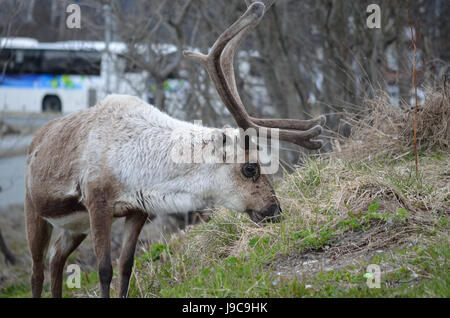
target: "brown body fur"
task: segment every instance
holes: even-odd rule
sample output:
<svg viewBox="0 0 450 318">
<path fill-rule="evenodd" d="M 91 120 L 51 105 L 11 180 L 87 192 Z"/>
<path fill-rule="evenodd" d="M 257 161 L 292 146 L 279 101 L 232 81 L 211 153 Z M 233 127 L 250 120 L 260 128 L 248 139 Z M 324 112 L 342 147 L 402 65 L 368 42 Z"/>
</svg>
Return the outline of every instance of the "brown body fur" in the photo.
<svg viewBox="0 0 450 318">
<path fill-rule="evenodd" d="M 126 296 L 137 237 L 147 217 L 146 213 L 142 211 L 121 211 L 115 214 L 113 206 L 119 185 L 107 170 L 95 183 L 89 183 L 83 190 L 80 182 L 77 178 L 81 175 L 80 161 L 82 148 L 87 139 L 90 126 L 97 116 L 95 109 L 91 109 L 57 119 L 52 121 L 40 129 L 35 136 L 29 148 L 27 162 L 25 209 L 27 228 L 27 235 L 33 260 L 32 291 L 33 297 L 39 297 L 42 291 L 45 254 L 48 248 L 52 231 L 52 225 L 43 218 L 59 218 L 75 212 L 89 213 L 95 251 L 98 261 L 101 286 L 101 295 L 105 297 L 109 296 L 109 287 L 112 276 L 112 271 L 110 255 L 110 230 L 113 217 L 127 217 L 125 226 L 126 234 L 123 252 L 120 258 L 120 270 L 121 282 L 120 297 Z M 65 261 L 70 254 L 85 238 L 86 234 L 73 233 L 69 231 L 64 231 L 54 245 L 55 251 L 51 258 L 51 289 L 53 297 L 62 297 L 62 278 Z M 71 191 L 68 186 L 76 190 L 68 196 L 64 194 Z"/>
</svg>

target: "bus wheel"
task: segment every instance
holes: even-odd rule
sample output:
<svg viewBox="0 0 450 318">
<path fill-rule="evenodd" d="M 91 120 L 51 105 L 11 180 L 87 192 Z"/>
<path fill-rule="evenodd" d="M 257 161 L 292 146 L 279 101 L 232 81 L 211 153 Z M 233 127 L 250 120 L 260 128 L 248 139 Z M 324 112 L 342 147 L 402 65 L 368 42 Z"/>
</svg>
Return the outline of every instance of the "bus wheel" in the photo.
<svg viewBox="0 0 450 318">
<path fill-rule="evenodd" d="M 61 101 L 59 97 L 55 95 L 46 95 L 43 100 L 42 103 L 42 111 L 45 112 L 61 112 L 62 110 L 62 105 Z"/>
</svg>

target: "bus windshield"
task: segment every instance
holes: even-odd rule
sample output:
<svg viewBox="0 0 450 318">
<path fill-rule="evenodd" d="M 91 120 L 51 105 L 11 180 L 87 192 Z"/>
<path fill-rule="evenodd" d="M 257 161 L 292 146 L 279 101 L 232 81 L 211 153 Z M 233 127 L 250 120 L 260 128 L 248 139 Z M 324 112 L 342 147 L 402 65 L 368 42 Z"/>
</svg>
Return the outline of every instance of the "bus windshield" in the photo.
<svg viewBox="0 0 450 318">
<path fill-rule="evenodd" d="M 5 69 L 5 73 L 10 74 L 49 74 L 54 75 L 58 74 L 81 75 L 100 75 L 101 57 L 100 52 L 90 51 L 54 50 L 5 48 L 0 51 L 0 64 Z"/>
</svg>

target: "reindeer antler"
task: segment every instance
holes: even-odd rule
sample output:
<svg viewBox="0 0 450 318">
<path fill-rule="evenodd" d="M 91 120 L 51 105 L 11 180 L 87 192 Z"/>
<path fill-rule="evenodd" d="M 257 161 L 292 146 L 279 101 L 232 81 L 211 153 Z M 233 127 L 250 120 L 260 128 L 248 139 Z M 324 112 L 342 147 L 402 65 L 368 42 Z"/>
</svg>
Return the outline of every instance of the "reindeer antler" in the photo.
<svg viewBox="0 0 450 318">
<path fill-rule="evenodd" d="M 184 55 L 193 59 L 199 62 L 205 66 L 223 102 L 234 118 L 238 126 L 244 129 L 255 128 L 257 132 L 259 128 L 263 127 L 270 128 L 280 128 L 279 135 L 280 140 L 287 141 L 304 147 L 308 149 L 318 149 L 322 147 L 322 141 L 311 139 L 323 133 L 320 124 L 324 124 L 325 120 L 324 116 L 309 120 L 277 119 L 263 119 L 251 117 L 246 111 L 237 89 L 233 65 L 233 60 L 235 52 L 241 41 L 250 30 L 259 23 L 264 14 L 265 6 L 262 2 L 255 2 L 249 5 L 245 13 L 234 23 L 220 35 L 212 47 L 208 55 L 201 54 L 196 52 L 184 51 Z"/>
</svg>

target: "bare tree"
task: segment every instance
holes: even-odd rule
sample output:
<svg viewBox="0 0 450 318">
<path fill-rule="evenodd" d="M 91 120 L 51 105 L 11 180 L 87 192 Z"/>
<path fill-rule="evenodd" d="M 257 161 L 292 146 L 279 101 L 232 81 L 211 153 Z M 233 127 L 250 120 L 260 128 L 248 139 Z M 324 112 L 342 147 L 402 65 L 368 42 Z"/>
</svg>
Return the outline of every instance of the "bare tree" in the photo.
<svg viewBox="0 0 450 318">
<path fill-rule="evenodd" d="M 130 10 L 126 10 L 122 7 L 120 2 L 111 1 L 112 9 L 112 17 L 117 40 L 126 43 L 127 51 L 123 54 L 130 63 L 142 70 L 148 71 L 149 74 L 154 83 L 154 104 L 161 109 L 165 109 L 165 90 L 164 83 L 176 70 L 179 66 L 182 59 L 182 51 L 185 44 L 185 21 L 193 0 L 181 1 L 135 1 L 133 6 Z M 172 53 L 171 46 L 175 48 Z"/>
<path fill-rule="evenodd" d="M 417 32 L 417 43 L 420 55 L 418 74 L 429 82 L 438 79 L 448 72 L 448 15 L 449 3 L 441 0 L 425 1 L 398 1 L 378 0 L 382 14 L 381 29 L 367 29 L 366 20 L 368 15 L 366 10 L 371 1 L 317 0 L 262 0 L 266 6 L 272 6 L 261 23 L 243 44 L 235 59 L 235 69 L 246 66 L 247 72 L 237 72 L 236 83 L 242 98 L 250 113 L 255 116 L 269 116 L 277 114 L 284 117 L 307 119 L 319 113 L 328 113 L 328 129 L 335 131 L 339 130 L 341 114 L 363 110 L 365 98 L 372 96 L 377 89 L 397 88 L 401 100 L 408 101 L 411 87 L 410 52 L 407 30 L 407 11 L 409 7 Z M 107 1 L 81 0 L 84 28 L 79 32 L 59 32 L 58 39 L 78 38 L 95 40 L 104 39 L 104 4 L 110 4 L 113 33 L 113 40 L 124 42 L 127 49 L 124 55 L 130 65 L 139 71 L 144 70 L 148 74 L 143 90 L 152 92 L 155 105 L 171 113 L 173 108 L 168 106 L 165 85 L 171 77 L 181 78 L 190 84 L 191 89 L 176 107 L 184 119 L 201 119 L 211 125 L 233 123 L 229 113 L 222 111 L 220 99 L 211 87 L 208 76 L 182 59 L 181 51 L 186 48 L 207 51 L 209 43 L 235 20 L 244 7 L 255 0 L 231 0 L 227 1 L 189 0 L 159 1 L 155 0 Z M 34 5 L 29 1 L 26 7 L 32 18 L 25 28 L 29 35 L 44 39 L 45 28 L 32 32 L 28 25 L 45 19 L 45 12 L 50 12 L 48 24 L 58 31 L 65 11 L 53 4 L 47 8 Z M 2 3 L 13 3 L 13 0 L 6 0 Z"/>
</svg>

